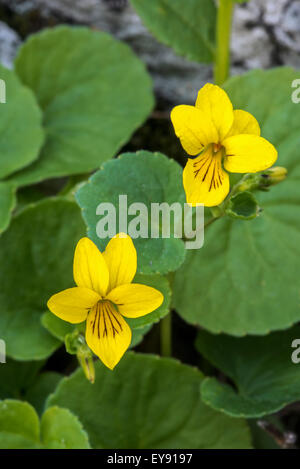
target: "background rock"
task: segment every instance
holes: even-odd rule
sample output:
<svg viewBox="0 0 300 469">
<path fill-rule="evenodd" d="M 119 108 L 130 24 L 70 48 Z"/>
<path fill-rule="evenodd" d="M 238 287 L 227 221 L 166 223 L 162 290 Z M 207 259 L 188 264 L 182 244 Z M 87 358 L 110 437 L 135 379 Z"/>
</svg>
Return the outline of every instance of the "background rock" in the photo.
<svg viewBox="0 0 300 469">
<path fill-rule="evenodd" d="M 21 43 L 21 40 L 18 34 L 5 23 L 0 20 L 0 61 L 6 68 L 11 68 L 14 58 L 17 49 Z"/>
<path fill-rule="evenodd" d="M 128 43 L 146 64 L 154 80 L 155 90 L 161 107 L 171 104 L 182 102 L 194 102 L 195 92 L 205 82 L 212 79 L 212 67 L 190 62 L 181 57 L 175 55 L 172 50 L 156 41 L 143 25 L 140 19 L 127 0 L 0 0 L 0 5 L 4 6 L 10 17 L 12 12 L 18 16 L 32 18 L 33 11 L 36 19 L 37 11 L 41 18 L 41 27 L 63 22 L 88 25 L 113 34 L 115 37 Z M 285 64 L 300 68 L 300 0 L 250 0 L 250 3 L 236 5 L 233 27 L 232 46 L 232 55 L 233 73 L 239 73 L 252 68 L 266 68 Z M 2 42 L 8 45 L 0 49 L 0 60 L 7 65 L 12 54 L 12 48 L 16 49 L 18 42 L 16 33 L 15 40 L 7 33 Z M 34 31 L 38 29 L 35 24 Z"/>
</svg>

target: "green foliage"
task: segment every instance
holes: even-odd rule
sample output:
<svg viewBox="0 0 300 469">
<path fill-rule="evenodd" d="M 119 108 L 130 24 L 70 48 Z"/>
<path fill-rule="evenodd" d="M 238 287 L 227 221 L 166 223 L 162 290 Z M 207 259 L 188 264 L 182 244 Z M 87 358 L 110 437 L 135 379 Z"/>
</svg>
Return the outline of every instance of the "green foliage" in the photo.
<svg viewBox="0 0 300 469">
<path fill-rule="evenodd" d="M 69 410 L 56 407 L 51 407 L 46 410 L 41 419 L 41 440 L 46 448 L 55 449 L 89 449 L 90 447 L 87 434 L 83 429 L 81 424 L 75 415 L 72 414 Z"/>
<path fill-rule="evenodd" d="M 36 448 L 40 447 L 39 436 L 39 420 L 37 415 L 33 408 L 28 403 L 19 401 L 9 400 L 0 401 L 0 449 L 12 449 L 21 448 L 23 449 Z"/>
<path fill-rule="evenodd" d="M 46 311 L 41 317 L 41 322 L 44 328 L 48 330 L 48 332 L 54 336 L 54 337 L 63 342 L 67 334 L 72 333 L 75 327 L 75 325 L 69 323 L 59 318 L 49 311 Z"/>
<path fill-rule="evenodd" d="M 0 399 L 15 398 L 20 398 L 24 396 L 29 388 L 35 383 L 40 369 L 44 366 L 44 361 L 20 362 L 12 360 L 8 358 L 6 363 L 0 365 Z"/>
<path fill-rule="evenodd" d="M 127 206 L 137 202 L 145 204 L 147 208 L 148 223 L 149 227 L 148 232 L 150 236 L 150 222 L 154 226 L 154 219 L 150 220 L 151 204 L 155 203 L 159 204 L 166 202 L 170 205 L 175 202 L 182 204 L 186 201 L 182 185 L 182 169 L 178 164 L 159 153 L 153 153 L 145 151 L 134 153 L 123 154 L 118 159 L 110 161 L 104 164 L 102 169 L 93 175 L 88 182 L 81 187 L 76 194 L 76 199 L 83 211 L 83 217 L 87 225 L 89 237 L 103 250 L 108 241 L 97 236 L 97 224 L 101 218 L 96 212 L 100 203 L 112 203 L 116 209 L 117 221 L 116 232 L 125 231 L 119 228 L 119 195 L 127 195 Z M 165 273 L 175 270 L 182 264 L 185 254 L 185 248 L 182 240 L 174 237 L 166 238 L 161 238 L 161 219 L 159 229 L 160 238 L 139 238 L 133 240 L 138 253 L 138 272 L 146 274 L 153 273 Z M 137 215 L 128 216 L 127 228 L 134 217 L 140 214 L 138 209 Z M 172 237 L 173 229 L 173 222 L 170 229 Z"/>
<path fill-rule="evenodd" d="M 27 390 L 24 397 L 35 409 L 39 415 L 42 415 L 45 407 L 45 403 L 47 398 L 55 389 L 59 382 L 62 378 L 62 374 L 55 372 L 47 371 L 38 375 L 34 382 Z"/>
<path fill-rule="evenodd" d="M 249 431 L 244 421 L 230 418 L 212 410 L 201 402 L 199 388 L 203 375 L 197 370 L 170 359 L 161 359 L 156 356 L 127 353 L 115 370 L 112 372 L 104 367 L 100 362 L 96 362 L 96 382 L 91 386 L 80 370 L 61 382 L 54 393 L 49 399 L 48 406 L 57 405 L 68 408 L 79 417 L 88 433 L 93 448 L 203 448 L 250 448 Z"/>
<path fill-rule="evenodd" d="M 226 214 L 234 218 L 246 220 L 250 220 L 257 217 L 260 209 L 254 196 L 251 192 L 246 191 L 237 194 L 230 198 L 229 202 L 226 208 Z"/>
<path fill-rule="evenodd" d="M 15 185 L 11 183 L 5 182 L 0 182 L 0 233 L 5 230 L 8 226 L 10 221 L 11 214 L 16 204 L 16 195 L 15 197 L 16 190 Z"/>
<path fill-rule="evenodd" d="M 16 189 L 14 184 L 2 181 L 1 180 L 7 177 L 17 170 L 27 166 L 38 158 L 39 152 L 44 140 L 44 132 L 42 128 L 42 115 L 33 93 L 21 83 L 16 74 L 0 65 L 0 76 L 5 84 L 5 92 L 6 102 L 0 104 L 1 108 L 0 119 L 0 187 L 0 233 L 8 227 L 12 212 L 16 204 L 16 199 L 15 195 Z"/>
<path fill-rule="evenodd" d="M 216 9 L 213 1 L 209 0 L 170 0 L 130 0 L 133 6 L 141 17 L 145 24 L 158 40 L 173 48 L 178 54 L 183 55 L 192 60 L 207 63 L 212 62 L 214 53 L 215 26 L 216 16 Z"/>
<path fill-rule="evenodd" d="M 152 326 L 152 324 L 139 328 L 136 328 L 132 330 L 132 338 L 130 348 L 133 348 L 140 344 L 143 340 L 145 335 L 149 332 Z"/>
<path fill-rule="evenodd" d="M 44 133 L 41 124 L 42 118 L 42 114 L 31 90 L 24 86 L 14 72 L 0 66 L 0 75 L 6 86 L 6 102 L 1 104 L 0 123 L 0 133 L 1 137 L 0 142 L 0 179 L 5 178 L 15 171 L 26 166 L 32 162 L 37 158 L 44 139 Z"/>
<path fill-rule="evenodd" d="M 82 173 L 92 170 L 100 166 L 102 162 L 114 156 L 119 149 L 148 115 L 153 105 L 151 82 L 143 64 L 134 55 L 128 46 L 117 41 L 107 34 L 82 27 L 59 26 L 34 35 L 22 46 L 16 60 L 16 70 L 23 83 L 33 90 L 44 113 L 44 123 L 47 137 L 39 161 L 12 177 L 20 185 L 25 185 L 53 177 Z"/>
<path fill-rule="evenodd" d="M 1 309 L 0 322 L 1 338 L 7 342 L 7 355 L 20 360 L 42 359 L 50 355 L 60 344 L 41 324 L 41 316 L 47 309 L 47 301 L 51 295 L 73 285 L 72 274 L 72 265 L 75 246 L 78 240 L 83 236 L 85 231 L 79 210 L 75 203 L 58 198 L 42 201 L 23 210 L 14 218 L 9 229 L 0 237 L 0 265 L 7 265 L 6 269 L 0 269 L 0 303 Z M 7 259 L 11 260 L 8 265 Z"/>
<path fill-rule="evenodd" d="M 300 392 L 300 367 L 293 363 L 291 357 L 293 350 L 291 346 L 293 340 L 300 337 L 300 327 L 296 326 L 287 331 L 273 333 L 263 337 L 254 337 L 236 338 L 223 335 L 212 335 L 204 331 L 198 332 L 197 343 L 197 348 L 210 362 L 228 376 L 235 384 L 237 392 L 228 384 L 222 384 L 214 378 L 207 378 L 202 382 L 201 389 L 202 400 L 210 406 L 231 416 L 253 418 L 276 412 L 288 404 L 299 400 Z"/>
<path fill-rule="evenodd" d="M 77 418 L 70 411 L 56 407 L 49 408 L 43 415 L 40 424 L 38 416 L 32 406 L 28 403 L 15 400 L 5 400 L 0 402 L 0 449 L 35 449 L 39 448 L 54 449 L 89 449 L 89 444 L 87 436 Z"/>
<path fill-rule="evenodd" d="M 300 179 L 299 136 L 300 106 L 296 106 L 291 100 L 291 84 L 298 74 L 288 67 L 267 71 L 253 71 L 240 77 L 233 77 L 225 86 L 235 108 L 248 110 L 256 117 L 261 125 L 263 136 L 275 145 L 279 153 L 277 164 L 288 168 L 288 178 L 283 182 L 275 186 L 268 192 L 257 193 L 258 203 L 264 210 L 258 218 L 248 222 L 224 218 L 217 221 L 206 229 L 204 247 L 199 251 L 188 254 L 185 264 L 176 272 L 174 283 L 174 305 L 182 317 L 189 322 L 200 325 L 213 332 L 223 332 L 234 335 L 255 334 L 265 334 L 272 330 L 287 328 L 300 319 L 299 294 L 300 283 L 299 279 L 300 213 L 299 184 Z"/>
</svg>

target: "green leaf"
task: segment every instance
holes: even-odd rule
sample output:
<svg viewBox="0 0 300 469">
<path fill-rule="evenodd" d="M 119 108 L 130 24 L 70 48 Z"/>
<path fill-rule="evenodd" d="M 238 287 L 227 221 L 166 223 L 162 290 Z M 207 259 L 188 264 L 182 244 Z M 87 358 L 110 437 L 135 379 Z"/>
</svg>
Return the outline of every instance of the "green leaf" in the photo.
<svg viewBox="0 0 300 469">
<path fill-rule="evenodd" d="M 45 362 L 43 361 L 28 361 L 24 362 L 8 359 L 5 365 L 0 365 L 0 399 L 24 399 L 34 406 L 40 415 L 43 410 L 45 401 L 48 396 L 55 388 L 62 376 L 61 374 L 54 372 L 45 372 L 39 373 Z"/>
<path fill-rule="evenodd" d="M 145 335 L 149 332 L 152 327 L 152 324 L 139 328 L 133 329 L 132 332 L 132 338 L 130 346 L 130 350 L 131 349 L 139 345 L 143 340 Z"/>
<path fill-rule="evenodd" d="M 16 188 L 14 184 L 5 182 L 0 182 L 0 233 L 5 230 L 8 226 L 10 222 L 11 214 L 16 204 Z"/>
<path fill-rule="evenodd" d="M 55 389 L 62 377 L 60 373 L 48 371 L 40 374 L 35 381 L 29 388 L 25 394 L 24 398 L 33 406 L 40 416 L 43 412 L 45 407 L 45 402 L 48 397 Z"/>
<path fill-rule="evenodd" d="M 145 24 L 158 40 L 173 48 L 178 54 L 183 55 L 192 60 L 207 63 L 213 62 L 215 33 L 216 13 L 215 3 L 210 0 L 177 0 L 131 0 L 131 2 Z"/>
<path fill-rule="evenodd" d="M 7 355 L 13 358 L 22 360 L 41 359 L 50 355 L 60 344 L 41 324 L 41 316 L 47 308 L 47 302 L 51 295 L 73 285 L 72 272 L 73 256 L 76 243 L 84 234 L 85 230 L 80 211 L 75 203 L 59 198 L 42 201 L 23 210 L 13 219 L 9 229 L 3 233 L 0 239 L 0 263 L 3 267 L 0 271 L 0 306 L 1 310 L 0 321 L 1 338 L 6 341 L 6 349 Z"/>
<path fill-rule="evenodd" d="M 80 369 L 70 377 L 61 381 L 53 395 L 49 397 L 48 405 L 58 405 L 68 408 L 78 416 L 88 432 L 92 448 L 133 448 L 137 449 L 150 448 L 250 448 L 249 431 L 244 421 L 232 419 L 212 410 L 201 402 L 199 388 L 203 375 L 197 370 L 170 359 L 162 359 L 149 355 L 141 355 L 128 352 L 113 373 L 98 361 L 95 365 L 96 379 L 92 386 L 86 379 Z"/>
<path fill-rule="evenodd" d="M 150 227 L 155 224 L 153 216 L 151 220 L 151 203 L 160 204 L 166 202 L 171 205 L 175 202 L 182 205 L 185 201 L 185 196 L 182 185 L 182 169 L 176 162 L 159 153 L 153 153 L 145 151 L 123 154 L 117 159 L 104 164 L 103 169 L 94 174 L 87 183 L 83 184 L 76 194 L 76 199 L 83 211 L 83 215 L 88 229 L 88 235 L 98 246 L 103 251 L 109 239 L 100 239 L 97 234 L 97 223 L 105 217 L 97 215 L 97 208 L 100 203 L 112 203 L 116 212 L 116 233 L 125 229 L 119 229 L 119 218 L 120 214 L 119 201 L 119 196 L 127 197 L 127 207 L 134 203 L 144 204 L 148 212 L 141 217 L 148 223 L 147 238 L 140 237 L 133 240 L 138 253 L 138 272 L 146 274 L 153 273 L 166 273 L 177 269 L 183 262 L 185 255 L 185 247 L 181 239 L 172 237 L 174 232 L 172 215 L 170 229 L 171 237 L 161 238 L 161 219 L 159 223 L 159 238 L 150 238 Z M 134 216 L 128 215 L 127 231 L 130 235 L 130 224 L 135 217 L 140 215 L 139 209 Z M 175 219 L 175 223 L 180 220 Z"/>
<path fill-rule="evenodd" d="M 44 134 L 41 123 L 42 121 L 42 114 L 31 90 L 24 86 L 14 72 L 7 69 L 0 65 L 0 76 L 5 84 L 6 92 L 6 102 L 1 104 L 0 125 L 0 156 L 0 179 L 4 178 L 20 168 L 27 166 L 37 158 L 44 139 Z"/>
<path fill-rule="evenodd" d="M 48 178 L 88 172 L 100 166 L 102 162 L 113 157 L 129 138 L 136 128 L 140 126 L 150 112 L 153 105 L 152 84 L 143 64 L 134 54 L 129 47 L 104 33 L 81 27 L 59 26 L 34 35 L 22 46 L 16 61 L 16 70 L 23 82 L 35 92 L 39 103 L 44 112 L 44 123 L 47 133 L 47 138 L 40 159 L 27 169 L 16 174 L 13 178 L 19 185 L 25 185 Z"/>
<path fill-rule="evenodd" d="M 56 407 L 51 407 L 43 415 L 41 421 L 41 438 L 46 448 L 51 449 L 89 449 L 90 447 L 87 435 L 77 417 L 70 412 L 69 410 Z"/>
<path fill-rule="evenodd" d="M 227 384 L 222 384 L 214 378 L 206 378 L 201 384 L 201 394 L 204 401 L 213 408 L 235 417 L 242 417 L 253 418 L 276 412 L 288 404 L 299 400 L 300 392 L 300 367 L 292 361 L 291 356 L 294 350 L 291 345 L 294 339 L 300 338 L 300 327 L 296 326 L 288 331 L 275 332 L 263 337 L 254 337 L 236 338 L 223 335 L 213 335 L 203 331 L 199 331 L 196 344 L 198 349 L 213 365 L 222 370 L 233 382 L 236 387 L 237 391 Z"/>
<path fill-rule="evenodd" d="M 260 209 L 254 196 L 251 192 L 245 191 L 232 196 L 229 200 L 226 210 L 226 214 L 233 218 L 246 220 L 250 220 L 257 217 L 259 213 Z"/>
<path fill-rule="evenodd" d="M 277 164 L 288 168 L 289 172 L 286 180 L 271 188 L 269 192 L 256 193 L 259 205 L 263 208 L 262 214 L 248 223 L 238 220 L 220 219 L 206 229 L 204 247 L 200 250 L 189 254 L 184 265 L 176 273 L 174 283 L 174 305 L 181 316 L 190 323 L 197 324 L 215 333 L 222 332 L 234 335 L 255 334 L 265 334 L 272 330 L 285 329 L 300 320 L 299 294 L 300 288 L 300 200 L 299 187 L 300 177 L 299 136 L 300 106 L 293 103 L 291 99 L 291 83 L 299 75 L 288 67 L 267 71 L 253 71 L 241 77 L 234 77 L 225 85 L 235 108 L 247 110 L 255 116 L 261 125 L 263 136 L 276 146 L 279 153 Z"/>
<path fill-rule="evenodd" d="M 65 336 L 73 331 L 75 327 L 75 325 L 74 325 L 62 320 L 49 311 L 44 313 L 41 317 L 41 322 L 44 328 L 57 339 L 63 342 L 65 338 Z"/>
<path fill-rule="evenodd" d="M 9 400 L 0 401 L 0 449 L 29 448 L 35 448 L 39 447 L 39 420 L 35 411 L 28 403 L 19 401 Z"/>
<path fill-rule="evenodd" d="M 0 449 L 34 449 L 38 448 L 55 449 L 86 449 L 90 448 L 87 436 L 76 416 L 72 415 L 70 411 L 56 407 L 49 408 L 43 415 L 40 424 L 38 416 L 32 406 L 26 402 L 14 400 L 5 400 L 0 402 Z"/>
<path fill-rule="evenodd" d="M 44 361 L 20 362 L 12 360 L 8 358 L 5 364 L 0 364 L 0 399 L 15 398 L 20 398 L 23 396 L 27 389 L 31 387 L 37 378 L 38 373 L 44 364 Z"/>
</svg>

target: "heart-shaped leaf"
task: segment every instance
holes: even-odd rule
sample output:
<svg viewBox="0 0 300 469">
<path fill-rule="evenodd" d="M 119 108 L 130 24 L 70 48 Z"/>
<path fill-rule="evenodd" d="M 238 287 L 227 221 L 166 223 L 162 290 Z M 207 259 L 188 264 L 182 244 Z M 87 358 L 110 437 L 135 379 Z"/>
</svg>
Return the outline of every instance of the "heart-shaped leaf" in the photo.
<svg viewBox="0 0 300 469">
<path fill-rule="evenodd" d="M 103 239 L 103 235 L 98 230 L 99 222 L 106 219 L 107 211 L 106 203 L 110 204 L 112 216 L 116 232 L 127 230 L 130 235 L 130 223 L 139 216 L 145 226 L 145 233 L 133 240 L 138 253 L 138 272 L 146 274 L 153 273 L 166 273 L 177 269 L 183 262 L 185 255 L 185 248 L 182 240 L 174 237 L 174 221 L 171 215 L 166 221 L 170 227 L 170 236 L 162 238 L 161 219 L 157 223 L 159 237 L 151 237 L 151 230 L 155 223 L 154 217 L 151 210 L 154 205 L 166 203 L 170 206 L 175 202 L 179 207 L 179 218 L 175 222 L 181 221 L 182 213 L 182 206 L 185 201 L 185 197 L 182 185 L 182 169 L 178 164 L 159 153 L 153 153 L 145 151 L 141 151 L 135 154 L 131 153 L 121 155 L 118 159 L 110 161 L 104 164 L 102 169 L 93 175 L 88 182 L 81 187 L 76 194 L 76 199 L 83 211 L 83 216 L 87 225 L 89 237 L 103 250 L 110 238 Z M 133 208 L 137 202 L 139 208 L 134 209 L 134 215 L 128 214 L 129 207 Z M 119 218 L 124 219 L 125 227 L 120 227 Z M 101 203 L 103 210 L 99 209 Z"/>
<path fill-rule="evenodd" d="M 149 355 L 141 355 L 128 352 L 113 373 L 98 361 L 95 366 L 96 374 L 95 383 L 91 386 L 84 376 L 82 370 L 78 370 L 70 377 L 59 384 L 55 392 L 49 399 L 48 405 L 57 405 L 68 408 L 78 416 L 88 432 L 92 448 L 134 448 L 138 449 L 147 448 L 250 448 L 249 431 L 244 421 L 230 418 L 214 411 L 201 402 L 199 388 L 203 377 L 200 372 L 171 359 L 163 359 Z"/>
<path fill-rule="evenodd" d="M 48 135 L 40 157 L 36 163 L 25 170 L 18 173 L 12 178 L 21 186 L 48 178 L 88 172 L 100 166 L 103 161 L 110 159 L 129 138 L 136 128 L 145 120 L 153 105 L 153 99 L 150 78 L 140 60 L 135 56 L 127 45 L 117 41 L 107 34 L 82 27 L 59 26 L 34 35 L 22 46 L 16 61 L 16 70 L 24 84 L 33 90 L 44 113 L 44 124 Z"/>
<path fill-rule="evenodd" d="M 212 407 L 234 417 L 240 417 L 253 418 L 276 412 L 288 404 L 300 400 L 300 366 L 292 361 L 292 353 L 299 355 L 300 335 L 300 327 L 296 326 L 287 331 L 275 332 L 264 337 L 254 337 L 236 338 L 223 335 L 213 335 L 201 330 L 197 338 L 197 348 L 213 365 L 222 370 L 235 384 L 237 392 L 228 384 L 222 384 L 214 378 L 206 378 L 201 384 L 201 394 L 204 401 Z M 298 339 L 298 351 L 292 347 L 294 339 Z"/>
<path fill-rule="evenodd" d="M 86 449 L 90 448 L 87 436 L 76 416 L 72 414 L 69 410 L 56 407 L 49 408 L 43 415 L 40 423 L 38 416 L 32 406 L 26 402 L 15 400 L 5 400 L 0 402 L 0 449 L 7 449 Z"/>
<path fill-rule="evenodd" d="M 216 9 L 213 1 L 209 0 L 170 0 L 131 0 L 131 2 L 145 24 L 158 40 L 175 49 L 178 54 L 183 55 L 192 60 L 201 62 L 208 63 L 213 61 L 215 34 Z"/>
<path fill-rule="evenodd" d="M 32 91 L 22 84 L 16 74 L 0 65 L 0 89 L 1 99 L 5 99 L 5 103 L 1 102 L 0 125 L 0 179 L 3 179 L 15 171 L 26 166 L 34 161 L 38 157 L 40 149 L 44 140 L 44 132 L 42 128 L 42 114 Z"/>
<path fill-rule="evenodd" d="M 0 239 L 0 263 L 2 267 L 0 271 L 0 306 L 1 310 L 0 321 L 1 338 L 6 341 L 6 351 L 8 356 L 20 360 L 40 359 L 48 357 L 61 343 L 46 331 L 41 322 L 41 316 L 47 309 L 47 301 L 51 295 L 73 285 L 72 272 L 73 257 L 75 246 L 80 237 L 84 236 L 85 230 L 80 211 L 75 203 L 63 199 L 57 198 L 42 201 L 23 210 L 14 218 L 8 230 L 4 232 Z"/>
</svg>

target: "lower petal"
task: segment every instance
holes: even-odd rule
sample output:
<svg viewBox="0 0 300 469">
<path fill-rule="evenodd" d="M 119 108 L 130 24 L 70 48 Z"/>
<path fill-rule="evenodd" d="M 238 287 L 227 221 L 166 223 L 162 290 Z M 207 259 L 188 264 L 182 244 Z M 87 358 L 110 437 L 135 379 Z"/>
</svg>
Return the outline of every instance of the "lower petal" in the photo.
<svg viewBox="0 0 300 469">
<path fill-rule="evenodd" d="M 199 203 L 209 207 L 219 205 L 226 197 L 229 192 L 230 187 L 228 174 L 222 169 L 222 153 L 220 152 L 214 154 L 212 146 L 194 160 L 189 159 L 183 172 L 183 183 L 186 195 L 187 203 L 193 206 L 197 206 Z"/>
<path fill-rule="evenodd" d="M 131 342 L 131 331 L 129 326 L 121 315 L 113 306 L 109 301 L 100 301 L 90 312 L 88 315 L 86 327 L 86 341 L 91 350 L 92 350 L 109 369 L 113 369 L 121 359 Z"/>
<path fill-rule="evenodd" d="M 82 287 L 74 287 L 60 292 L 52 296 L 49 300 L 47 304 L 48 307 L 51 312 L 60 318 L 73 324 L 79 323 L 85 320 L 89 311 L 101 298 L 97 293 L 89 289 Z"/>
<path fill-rule="evenodd" d="M 112 290 L 107 296 L 113 303 L 117 305 L 119 312 L 126 317 L 131 318 L 140 317 L 150 313 L 158 308 L 162 303 L 164 298 L 161 292 L 156 289 L 155 288 L 140 284 L 128 284 L 119 286 Z"/>
<path fill-rule="evenodd" d="M 278 155 L 274 146 L 265 139 L 259 136 L 242 134 L 242 135 L 233 136 L 225 139 L 223 143 L 226 150 L 226 156 L 224 160 L 224 166 L 226 170 L 236 173 L 253 173 L 265 170 L 274 164 Z"/>
</svg>

